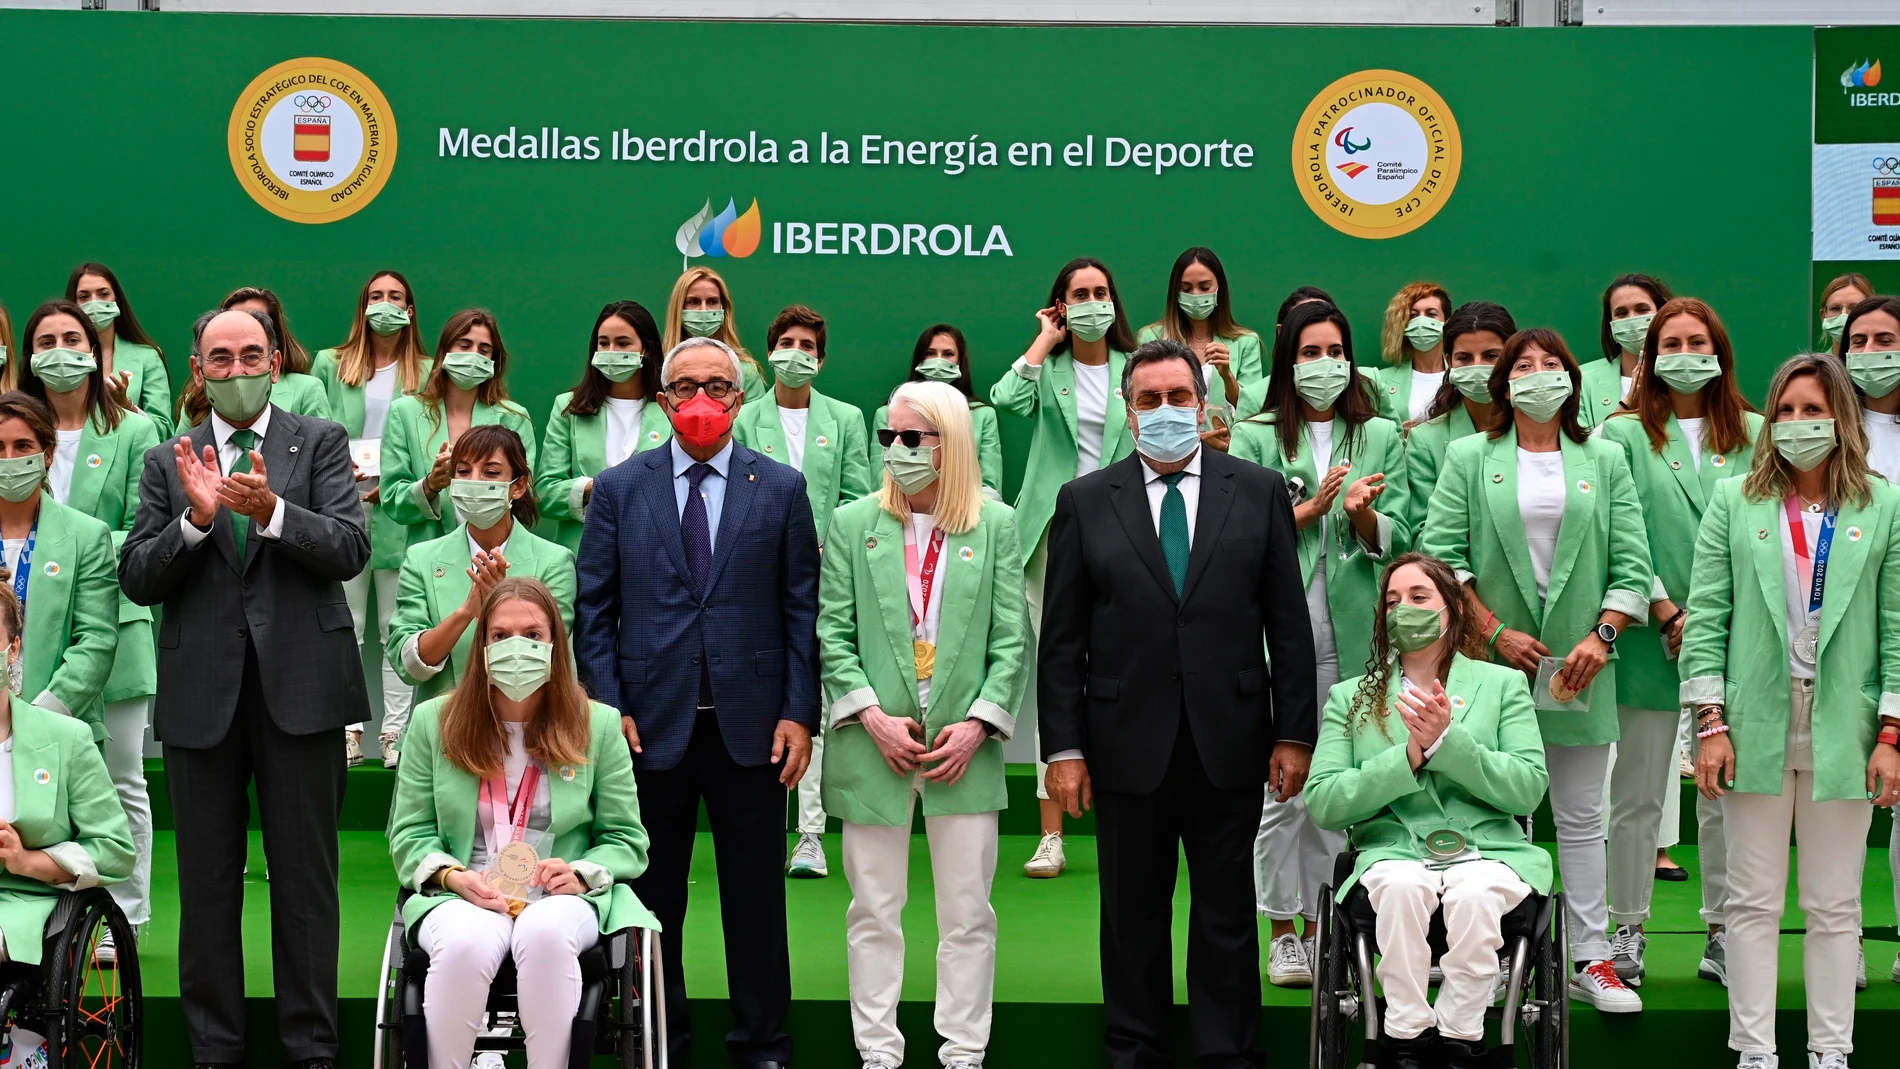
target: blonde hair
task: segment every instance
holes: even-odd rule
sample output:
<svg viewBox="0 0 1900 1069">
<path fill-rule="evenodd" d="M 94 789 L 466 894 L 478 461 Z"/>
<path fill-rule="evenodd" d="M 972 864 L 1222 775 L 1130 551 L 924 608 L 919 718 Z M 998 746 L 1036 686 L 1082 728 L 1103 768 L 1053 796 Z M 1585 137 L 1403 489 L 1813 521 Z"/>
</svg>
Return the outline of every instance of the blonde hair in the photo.
<svg viewBox="0 0 1900 1069">
<path fill-rule="evenodd" d="M 664 324 L 663 346 L 669 353 L 684 340 L 693 337 L 684 330 L 683 321 L 684 303 L 689 289 L 700 280 L 711 280 L 718 289 L 725 316 L 720 328 L 708 337 L 723 343 L 739 357 L 745 369 L 763 378 L 761 367 L 740 342 L 729 288 L 723 278 L 710 267 L 694 266 L 685 271 L 676 281 L 669 297 Z"/>
<path fill-rule="evenodd" d="M 24 358 L 20 350 L 13 345 L 13 329 L 10 315 L 4 305 L 0 303 L 0 347 L 7 349 L 7 357 L 4 366 L 0 366 L 0 393 L 16 389 L 19 379 L 18 365 Z"/>
<path fill-rule="evenodd" d="M 1412 316 L 1412 306 L 1420 299 L 1435 296 L 1440 300 L 1448 317 L 1451 310 L 1451 301 L 1447 291 L 1439 284 L 1428 282 L 1414 282 L 1406 285 L 1391 299 L 1385 312 L 1381 332 L 1381 354 L 1386 363 L 1395 366 L 1409 361 L 1412 350 L 1404 331 Z"/>
<path fill-rule="evenodd" d="M 1774 373 L 1763 410 L 1766 417 L 1756 442 L 1753 465 L 1744 482 L 1743 491 L 1750 500 L 1779 500 L 1792 492 L 1795 471 L 1775 447 L 1774 431 L 1780 398 L 1793 380 L 1810 375 L 1820 382 L 1834 416 L 1838 446 L 1827 458 L 1827 499 L 1830 506 L 1850 501 L 1860 507 L 1870 501 L 1873 473 L 1866 460 L 1869 448 L 1856 391 L 1843 363 L 1830 354 L 1804 353 L 1789 359 Z"/>
<path fill-rule="evenodd" d="M 936 525 L 949 534 L 966 534 L 978 525 L 983 504 L 982 485 L 968 400 L 949 383 L 911 381 L 899 385 L 889 398 L 890 415 L 894 417 L 898 404 L 904 404 L 938 432 L 937 449 L 940 460 L 938 500 L 934 511 Z M 912 515 L 906 498 L 887 471 L 884 476 L 879 502 L 886 511 L 903 522 Z"/>
</svg>

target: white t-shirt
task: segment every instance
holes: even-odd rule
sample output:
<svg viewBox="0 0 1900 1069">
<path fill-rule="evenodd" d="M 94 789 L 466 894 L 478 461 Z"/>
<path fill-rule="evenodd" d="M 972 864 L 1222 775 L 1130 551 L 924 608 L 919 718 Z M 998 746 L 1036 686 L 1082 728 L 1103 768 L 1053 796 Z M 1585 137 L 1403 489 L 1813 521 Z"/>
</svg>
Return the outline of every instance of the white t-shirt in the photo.
<svg viewBox="0 0 1900 1069">
<path fill-rule="evenodd" d="M 363 438 L 378 439 L 382 437 L 388 412 L 393 401 L 400 365 L 398 361 L 383 368 L 374 370 L 364 387 L 364 404 L 365 408 Z"/>
<path fill-rule="evenodd" d="M 802 471 L 810 409 L 790 409 L 780 406 L 778 410 L 781 426 L 785 440 L 787 456 L 786 461 L 797 470 Z"/>
<path fill-rule="evenodd" d="M 905 529 L 907 583 L 909 612 L 916 614 L 922 598 L 921 572 L 935 528 L 934 515 L 926 513 L 920 514 L 913 513 Z M 928 605 L 923 606 L 921 626 L 912 624 L 913 637 L 935 645 L 938 639 L 944 581 L 947 576 L 948 549 L 940 552 Z M 919 706 L 927 708 L 931 680 L 919 679 L 918 684 Z"/>
<path fill-rule="evenodd" d="M 0 542 L 0 546 L 4 546 L 4 560 L 9 587 L 11 586 L 11 578 L 17 576 L 18 572 L 19 559 L 27 543 L 27 539 L 5 539 Z"/>
<path fill-rule="evenodd" d="M 609 396 L 605 399 L 604 410 L 606 426 L 605 444 L 606 462 L 609 467 L 621 463 L 634 453 L 637 447 L 645 400 L 641 398 L 622 399 Z"/>
<path fill-rule="evenodd" d="M 1811 576 L 1794 550 L 1791 531 L 1783 507 L 1777 506 L 1777 521 L 1783 553 L 1787 630 L 1790 642 L 1789 661 L 1791 675 L 1795 678 L 1815 679 L 1815 667 L 1805 664 L 1793 654 L 1793 641 L 1806 625 Z M 1824 517 L 1823 513 L 1804 509 L 1800 512 L 1809 561 L 1812 561 Z M 1837 527 L 1836 538 L 1841 537 Z"/>
<path fill-rule="evenodd" d="M 1408 415 L 1409 420 L 1419 420 L 1424 418 L 1445 377 L 1445 372 L 1422 372 L 1414 370 L 1412 374 L 1411 390 Z"/>
<path fill-rule="evenodd" d="M 1863 411 L 1864 424 L 1869 440 L 1869 454 L 1867 459 L 1870 467 L 1891 482 L 1900 484 L 1900 422 L 1894 415 L 1869 411 Z"/>
<path fill-rule="evenodd" d="M 1109 388 L 1109 367 L 1106 363 L 1098 366 L 1074 362 L 1078 440 L 1078 462 L 1075 476 L 1079 478 L 1101 467 Z"/>
<path fill-rule="evenodd" d="M 525 723 L 503 721 L 508 747 L 505 759 L 505 781 L 508 797 L 500 801 L 505 811 L 498 816 L 506 832 L 503 842 L 513 833 L 506 809 L 510 804 L 531 761 L 524 745 Z M 481 803 L 478 784 L 477 826 L 472 840 L 471 855 L 467 868 L 478 873 L 487 867 L 490 855 L 487 840 L 492 831 L 497 816 L 489 805 Z M 527 823 L 524 838 L 533 839 L 533 833 L 546 833 L 551 827 L 551 811 L 549 777 L 546 769 L 542 769 Z"/>
<path fill-rule="evenodd" d="M 1547 596 L 1548 586 L 1567 499 L 1563 458 L 1561 451 L 1533 452 L 1518 448 L 1518 503 L 1540 600 Z"/>
<path fill-rule="evenodd" d="M 55 500 L 62 505 L 68 502 L 75 467 L 78 460 L 78 452 L 84 429 L 56 431 L 57 441 L 56 450 L 49 472 L 51 486 Z"/>
<path fill-rule="evenodd" d="M 1320 520 L 1321 547 L 1306 594 L 1321 687 L 1326 687 L 1339 681 L 1340 671 L 1335 633 L 1331 621 L 1326 586 L 1326 569 L 1332 546 L 1331 513 Z M 1305 423 L 1316 472 L 1322 481 L 1332 464 L 1334 420 Z M 1310 491 L 1317 496 L 1318 486 L 1313 486 Z"/>
<path fill-rule="evenodd" d="M 1633 384 L 1633 377 L 1627 376 L 1620 376 L 1621 391 L 1620 396 L 1621 399 L 1627 399 Z"/>
<path fill-rule="evenodd" d="M 1706 422 L 1706 418 L 1678 418 L 1678 423 L 1683 433 L 1685 443 L 1691 453 L 1694 466 L 1699 471 L 1702 459 Z"/>
</svg>

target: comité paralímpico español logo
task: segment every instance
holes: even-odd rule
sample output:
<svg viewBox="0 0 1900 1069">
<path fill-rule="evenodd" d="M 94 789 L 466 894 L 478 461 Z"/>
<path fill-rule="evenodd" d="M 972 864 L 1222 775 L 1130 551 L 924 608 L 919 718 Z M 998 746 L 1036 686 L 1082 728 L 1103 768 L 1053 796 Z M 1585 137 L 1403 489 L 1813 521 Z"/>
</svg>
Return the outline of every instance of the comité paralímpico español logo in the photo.
<svg viewBox="0 0 1900 1069">
<path fill-rule="evenodd" d="M 1442 98 L 1424 81 L 1402 72 L 1376 69 L 1357 72 L 1335 81 L 1315 96 L 1301 115 L 1292 140 L 1292 168 L 1303 197 L 1315 214 L 1339 231 L 1360 238 L 1386 238 L 1405 234 L 1425 224 L 1443 207 L 1456 185 L 1463 155 L 1458 124 Z"/>
<path fill-rule="evenodd" d="M 252 80 L 234 106 L 228 128 L 229 157 L 240 184 L 259 205 L 282 218 L 301 223 L 328 223 L 353 215 L 376 197 L 385 184 L 396 159 L 397 135 L 394 113 L 378 88 L 357 69 L 333 60 L 312 57 L 290 60 L 271 67 Z"/>
</svg>

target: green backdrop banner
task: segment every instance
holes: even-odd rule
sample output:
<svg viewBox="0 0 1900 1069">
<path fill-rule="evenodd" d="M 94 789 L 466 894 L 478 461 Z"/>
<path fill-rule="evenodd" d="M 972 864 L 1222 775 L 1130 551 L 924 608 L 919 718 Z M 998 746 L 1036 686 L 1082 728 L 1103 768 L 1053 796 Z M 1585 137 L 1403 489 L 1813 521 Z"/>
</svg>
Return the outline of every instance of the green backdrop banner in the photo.
<svg viewBox="0 0 1900 1069">
<path fill-rule="evenodd" d="M 1359 328 L 1361 361 L 1375 362 L 1378 320 L 1388 296 L 1408 280 L 1438 280 L 1455 298 L 1502 301 L 1523 324 L 1558 327 L 1583 357 L 1595 354 L 1599 292 L 1615 273 L 1642 269 L 1711 302 L 1727 320 L 1755 392 L 1775 363 L 1810 341 L 1808 198 L 1813 35 L 1807 28 L 1629 30 L 987 27 L 338 18 L 0 10 L 8 51 L 0 126 L 14 134 L 0 241 L 0 297 L 18 320 L 83 258 L 107 261 L 182 377 L 191 318 L 238 284 L 268 285 L 284 296 L 297 334 L 313 348 L 341 341 L 359 285 L 377 267 L 401 268 L 415 284 L 426 337 L 463 306 L 493 308 L 514 358 L 509 386 L 540 422 L 583 367 L 592 317 L 605 301 L 631 297 L 659 310 L 691 244 L 733 284 L 737 325 L 759 356 L 768 319 L 786 303 L 808 302 L 830 318 L 830 358 L 818 387 L 870 410 L 903 375 L 917 331 L 941 319 L 965 328 L 984 390 L 1027 345 L 1056 267 L 1079 253 L 1110 263 L 1130 313 L 1144 323 L 1162 310 L 1167 269 L 1182 247 L 1206 243 L 1224 257 L 1240 321 L 1267 330 L 1282 296 L 1301 283 L 1330 289 Z M 1355 72 L 1395 72 L 1432 90 L 1454 117 L 1462 165 L 1422 226 L 1383 241 L 1354 237 L 1323 220 L 1301 194 L 1296 130 L 1320 91 Z M 1434 110 L 1418 167 L 1443 166 L 1446 125 Z M 1027 423 L 1006 423 L 1011 493 L 1026 447 Z M 277 105 L 310 92 L 331 98 L 329 109 Z M 298 212 L 338 217 L 318 226 L 291 220 Z M 324 74 L 290 61 L 321 58 Z"/>
<path fill-rule="evenodd" d="M 1835 27 L 1815 30 L 1812 192 L 1815 305 L 1826 282 L 1850 270 L 1863 274 L 1883 293 L 1900 292 L 1900 27 Z"/>
</svg>

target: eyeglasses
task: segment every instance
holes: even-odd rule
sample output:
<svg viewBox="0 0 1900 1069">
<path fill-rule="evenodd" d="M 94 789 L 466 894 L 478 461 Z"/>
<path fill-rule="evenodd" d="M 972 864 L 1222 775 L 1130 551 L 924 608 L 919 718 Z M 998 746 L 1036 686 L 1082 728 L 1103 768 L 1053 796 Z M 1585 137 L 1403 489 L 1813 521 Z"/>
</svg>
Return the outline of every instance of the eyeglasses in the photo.
<svg viewBox="0 0 1900 1069">
<path fill-rule="evenodd" d="M 1134 406 L 1137 411 L 1152 411 L 1164 404 L 1177 407 L 1195 407 L 1199 402 L 1199 398 L 1192 388 L 1180 387 L 1163 394 L 1156 391 L 1148 391 L 1137 394 L 1134 400 Z"/>
<path fill-rule="evenodd" d="M 940 438 L 939 432 L 929 431 L 907 430 L 898 431 L 886 428 L 877 431 L 877 437 L 882 447 L 889 447 L 900 440 L 906 448 L 918 448 L 925 437 Z"/>
<path fill-rule="evenodd" d="M 689 401 L 700 392 L 704 392 L 707 397 L 714 400 L 726 400 L 737 388 L 733 382 L 721 379 L 715 379 L 703 383 L 681 379 L 665 385 L 664 390 L 674 401 L 682 403 Z"/>
<path fill-rule="evenodd" d="M 228 355 L 214 355 L 201 358 L 201 366 L 207 369 L 228 373 L 234 366 L 249 374 L 254 374 L 263 370 L 269 366 L 270 360 L 269 355 L 248 353 L 240 357 L 234 358 Z"/>
</svg>

